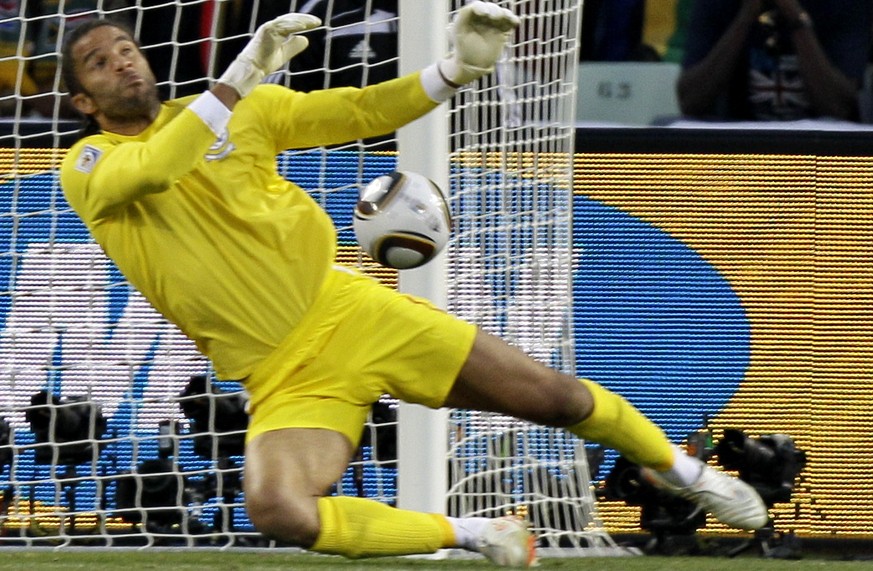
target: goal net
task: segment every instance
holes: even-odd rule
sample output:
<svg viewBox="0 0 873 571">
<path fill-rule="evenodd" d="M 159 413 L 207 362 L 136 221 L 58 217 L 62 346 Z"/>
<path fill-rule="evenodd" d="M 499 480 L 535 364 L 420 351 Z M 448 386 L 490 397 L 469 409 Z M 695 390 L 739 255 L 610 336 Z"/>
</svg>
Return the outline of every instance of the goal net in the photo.
<svg viewBox="0 0 873 571">
<path fill-rule="evenodd" d="M 0 112 L 0 342 L 0 544 L 133 546 L 172 545 L 268 546 L 245 515 L 242 491 L 242 445 L 246 422 L 242 385 L 218 380 L 190 342 L 150 308 L 94 243 L 64 200 L 56 170 L 78 130 L 56 66 L 64 35 L 81 22 L 94 17 L 118 18 L 132 26 L 153 66 L 164 98 L 201 92 L 235 56 L 258 24 L 286 11 L 312 11 L 327 24 L 310 35 L 310 47 L 272 80 L 300 90 L 373 83 L 398 74 L 397 28 L 411 24 L 398 15 L 397 1 L 292 0 L 281 2 L 66 0 L 29 5 L 24 1 L 0 6 Z M 449 310 L 501 336 L 551 366 L 572 373 L 575 366 L 570 322 L 573 261 L 571 221 L 573 116 L 581 0 L 503 0 L 523 21 L 496 74 L 462 91 L 449 106 L 450 140 L 422 141 L 419 153 L 442 147 L 448 151 L 446 179 L 456 224 L 444 275 Z M 563 432 L 539 428 L 503 416 L 451 410 L 444 435 L 448 481 L 444 509 L 451 515 L 501 515 L 510 511 L 530 518 L 545 547 L 608 549 L 614 545 L 598 520 L 583 443 Z M 336 147 L 284 152 L 279 157 L 279 170 L 315 196 L 339 228 L 339 259 L 390 285 L 397 285 L 398 273 L 378 266 L 356 247 L 350 219 L 360 186 L 397 167 L 397 143 L 394 135 Z M 387 397 L 375 407 L 356 458 L 333 492 L 397 503 L 397 472 L 408 468 L 397 460 L 397 403 Z M 451 14 L 461 3 L 452 0 L 442 14 Z"/>
</svg>

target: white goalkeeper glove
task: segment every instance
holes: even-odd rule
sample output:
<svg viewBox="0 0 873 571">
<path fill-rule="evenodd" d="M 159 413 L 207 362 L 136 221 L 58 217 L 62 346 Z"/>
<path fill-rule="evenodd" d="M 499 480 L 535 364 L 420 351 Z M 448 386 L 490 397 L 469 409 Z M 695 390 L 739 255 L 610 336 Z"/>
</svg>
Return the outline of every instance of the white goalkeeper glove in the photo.
<svg viewBox="0 0 873 571">
<path fill-rule="evenodd" d="M 461 8 L 453 22 L 449 34 L 454 50 L 448 57 L 438 62 L 438 67 L 443 79 L 450 83 L 452 87 L 460 87 L 492 72 L 512 32 L 520 24 L 520 19 L 509 10 L 492 3 L 477 0 Z"/>
<path fill-rule="evenodd" d="M 217 81 L 228 85 L 237 91 L 241 97 L 245 97 L 268 75 L 278 70 L 308 46 L 308 39 L 296 34 L 321 26 L 321 20 L 317 17 L 308 14 L 290 13 L 274 19 L 261 25 L 247 45 Z"/>
</svg>

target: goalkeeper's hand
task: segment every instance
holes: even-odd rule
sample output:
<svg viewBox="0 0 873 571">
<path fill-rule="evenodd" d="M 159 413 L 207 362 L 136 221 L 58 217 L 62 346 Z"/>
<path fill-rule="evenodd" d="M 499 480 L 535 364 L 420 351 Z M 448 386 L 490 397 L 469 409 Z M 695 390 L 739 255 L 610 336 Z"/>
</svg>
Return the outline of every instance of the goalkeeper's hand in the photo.
<svg viewBox="0 0 873 571">
<path fill-rule="evenodd" d="M 514 29 L 519 25 L 520 19 L 508 9 L 502 8 L 495 4 L 477 0 L 466 5 L 459 11 L 454 20 L 449 33 L 454 50 L 448 57 L 438 63 L 440 72 L 444 79 L 454 84 L 454 88 L 476 80 L 483 76 L 492 72 L 496 63 L 501 56 L 505 45 Z"/>
<path fill-rule="evenodd" d="M 321 26 L 321 19 L 308 14 L 290 13 L 274 19 L 261 25 L 247 45 L 217 81 L 230 86 L 242 97 L 246 96 L 268 75 L 278 70 L 308 46 L 308 39 L 297 34 Z"/>
</svg>

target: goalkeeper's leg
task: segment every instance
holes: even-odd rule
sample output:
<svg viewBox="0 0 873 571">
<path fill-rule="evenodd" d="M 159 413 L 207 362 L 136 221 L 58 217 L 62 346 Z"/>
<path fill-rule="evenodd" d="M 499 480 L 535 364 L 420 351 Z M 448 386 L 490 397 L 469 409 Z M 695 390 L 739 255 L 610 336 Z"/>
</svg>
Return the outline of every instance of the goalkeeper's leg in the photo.
<svg viewBox="0 0 873 571">
<path fill-rule="evenodd" d="M 564 427 L 583 438 L 617 450 L 633 462 L 662 471 L 671 469 L 675 462 L 673 448 L 662 430 L 621 397 L 587 380 L 580 381 L 568 375 L 562 374 L 532 359 L 521 351 L 495 336 L 479 331 L 471 352 L 447 400 L 446 406 L 498 412 L 547 426 Z"/>
<path fill-rule="evenodd" d="M 248 513 L 256 528 L 269 537 L 323 552 L 355 557 L 433 552 L 454 539 L 446 522 L 430 515 L 399 511 L 371 501 L 354 498 L 324 498 L 331 485 L 341 477 L 353 452 L 351 444 L 345 436 L 332 430 L 301 428 L 289 428 L 262 433 L 247 444 L 244 486 Z"/>
<path fill-rule="evenodd" d="M 457 547 L 480 552 L 499 564 L 517 567 L 528 567 L 534 563 L 533 538 L 522 523 L 504 518 L 450 518 L 440 515 L 397 509 L 375 501 L 352 497 L 323 497 L 326 492 L 341 476 L 352 453 L 352 447 L 345 435 L 326 429 L 290 428 L 260 433 L 247 444 L 245 485 L 246 507 L 256 528 L 267 536 L 322 553 L 342 555 L 351 558 L 433 553 L 441 548 Z"/>
<path fill-rule="evenodd" d="M 451 407 L 494 411 L 546 425 L 565 428 L 584 439 L 615 449 L 631 461 L 641 465 L 653 484 L 697 503 L 727 525 L 747 529 L 756 529 L 765 525 L 768 518 L 766 507 L 758 494 L 746 483 L 715 470 L 696 459 L 679 452 L 673 447 L 663 431 L 622 397 L 588 380 L 580 380 L 557 372 L 537 362 L 499 338 L 480 332 L 445 404 Z"/>
</svg>

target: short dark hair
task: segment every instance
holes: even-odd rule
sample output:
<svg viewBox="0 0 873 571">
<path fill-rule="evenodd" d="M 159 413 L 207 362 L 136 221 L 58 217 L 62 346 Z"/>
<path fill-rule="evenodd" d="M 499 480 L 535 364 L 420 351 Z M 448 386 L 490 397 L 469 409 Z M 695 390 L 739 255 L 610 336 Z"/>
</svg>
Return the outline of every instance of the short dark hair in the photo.
<svg viewBox="0 0 873 571">
<path fill-rule="evenodd" d="M 74 27 L 64 39 L 61 55 L 61 76 L 67 90 L 71 96 L 85 91 L 77 76 L 75 63 L 72 56 L 72 51 L 76 44 L 87 34 L 95 29 L 108 26 L 117 28 L 129 35 L 134 42 L 139 47 L 132 30 L 126 22 L 110 19 L 98 19 L 94 18 L 86 21 Z"/>
</svg>

